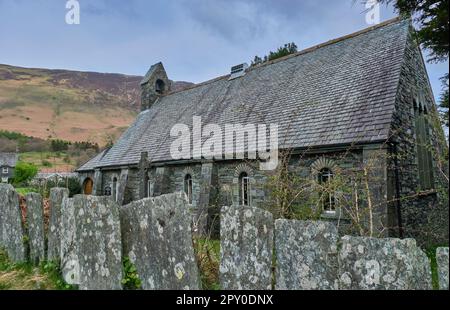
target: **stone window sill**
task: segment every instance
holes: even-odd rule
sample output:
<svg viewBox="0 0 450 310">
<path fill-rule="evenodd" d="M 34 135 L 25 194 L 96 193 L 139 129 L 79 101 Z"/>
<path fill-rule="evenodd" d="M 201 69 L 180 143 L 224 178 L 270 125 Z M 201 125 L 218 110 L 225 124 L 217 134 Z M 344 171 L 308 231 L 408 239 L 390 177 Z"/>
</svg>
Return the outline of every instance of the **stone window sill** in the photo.
<svg viewBox="0 0 450 310">
<path fill-rule="evenodd" d="M 340 216 L 340 212 L 338 211 L 334 212 L 325 212 L 321 214 L 321 218 L 326 219 L 338 219 Z"/>
</svg>

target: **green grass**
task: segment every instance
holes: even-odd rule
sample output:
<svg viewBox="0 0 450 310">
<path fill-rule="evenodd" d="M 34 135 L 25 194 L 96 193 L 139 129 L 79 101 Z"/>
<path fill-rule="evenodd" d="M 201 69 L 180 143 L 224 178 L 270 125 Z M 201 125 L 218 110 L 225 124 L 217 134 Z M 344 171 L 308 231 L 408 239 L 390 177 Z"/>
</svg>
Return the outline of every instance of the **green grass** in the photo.
<svg viewBox="0 0 450 310">
<path fill-rule="evenodd" d="M 25 187 L 26 188 L 15 188 L 16 192 L 21 195 L 24 196 L 29 193 L 33 193 L 32 192 L 36 193 L 40 192 L 38 190 L 33 188 L 29 188 Z"/>
<path fill-rule="evenodd" d="M 67 171 L 67 167 L 74 168 L 70 155 L 66 152 L 61 151 L 59 152 L 24 152 L 19 154 L 19 160 L 24 162 L 31 163 L 37 166 L 39 170 L 47 168 L 55 169 L 56 170 Z"/>
<path fill-rule="evenodd" d="M 436 256 L 436 252 L 437 248 L 442 247 L 448 247 L 448 245 L 435 245 L 425 249 L 425 252 L 430 260 L 431 265 L 432 277 L 432 281 L 433 289 L 435 290 L 439 290 L 438 268 L 437 263 Z"/>
<path fill-rule="evenodd" d="M 8 258 L 6 253 L 2 250 L 0 250 L 0 290 L 66 290 L 73 289 L 73 286 L 66 284 L 59 274 L 61 274 L 57 265 L 51 262 L 43 262 L 38 266 L 34 266 L 29 263 L 22 263 L 16 264 L 11 262 Z"/>
</svg>

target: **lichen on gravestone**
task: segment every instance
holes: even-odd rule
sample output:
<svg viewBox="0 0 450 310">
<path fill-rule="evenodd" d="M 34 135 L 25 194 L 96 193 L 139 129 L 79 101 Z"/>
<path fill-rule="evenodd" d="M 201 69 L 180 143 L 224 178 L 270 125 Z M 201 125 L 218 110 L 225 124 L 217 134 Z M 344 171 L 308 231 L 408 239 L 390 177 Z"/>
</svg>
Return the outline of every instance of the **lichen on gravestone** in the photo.
<svg viewBox="0 0 450 310">
<path fill-rule="evenodd" d="M 439 288 L 442 290 L 448 290 L 449 288 L 449 248 L 447 247 L 441 247 L 436 250 L 436 258 L 438 269 Z"/>
<path fill-rule="evenodd" d="M 377 238 L 345 236 L 341 238 L 341 247 L 339 253 L 339 263 L 340 289 L 365 290 L 427 290 L 432 289 L 431 272 L 430 262 L 427 256 L 417 245 L 414 239 Z"/>
<path fill-rule="evenodd" d="M 109 197 L 88 196 L 82 195 L 76 195 L 73 199 L 73 209 L 75 217 L 75 236 L 76 252 L 79 269 L 79 288 L 83 290 L 117 290 L 122 288 L 122 249 L 120 228 L 119 209 L 118 204 Z"/>
<path fill-rule="evenodd" d="M 80 284 L 80 276 L 78 256 L 78 249 L 76 239 L 76 229 L 73 199 L 69 198 L 64 198 L 61 207 L 61 235 L 60 258 L 60 266 L 63 278 L 67 284 L 78 285 Z"/>
<path fill-rule="evenodd" d="M 26 214 L 27 216 L 27 225 L 30 261 L 35 264 L 45 260 L 45 247 L 44 224 L 44 213 L 42 200 L 42 196 L 37 193 L 28 193 L 25 198 L 26 202 L 27 210 Z"/>
<path fill-rule="evenodd" d="M 339 288 L 337 278 L 338 271 L 337 248 L 337 244 L 339 237 L 337 229 L 335 224 L 330 222 L 288 220 L 280 219 L 275 221 L 275 248 L 277 264 L 276 265 L 276 288 L 279 290 L 334 290 Z"/>
<path fill-rule="evenodd" d="M 148 198 L 133 202 L 120 208 L 120 213 L 124 255 L 128 257 L 131 263 L 136 267 L 141 283 L 142 288 L 148 290 L 200 290 L 200 279 L 193 247 L 191 228 L 192 216 L 184 193 L 175 193 L 152 198 Z"/>
<path fill-rule="evenodd" d="M 245 289 L 246 290 L 270 290 L 272 287 L 272 263 L 273 241 L 273 228 L 274 224 L 272 214 L 264 210 L 258 208 L 242 206 L 233 206 L 229 207 L 223 207 L 221 211 L 221 233 L 220 264 L 219 275 L 221 288 L 227 290 Z"/>
<path fill-rule="evenodd" d="M 50 191 L 50 218 L 48 232 L 48 244 L 47 259 L 50 261 L 59 261 L 60 254 L 61 236 L 60 229 L 61 231 L 61 206 L 64 198 L 69 198 L 69 193 L 68 189 L 62 188 L 51 188 Z"/>
<path fill-rule="evenodd" d="M 26 262 L 26 252 L 24 228 L 22 222 L 22 217 L 19 205 L 19 197 L 17 193 L 11 185 L 0 183 L 0 247 L 5 249 L 10 259 L 14 262 Z"/>
</svg>

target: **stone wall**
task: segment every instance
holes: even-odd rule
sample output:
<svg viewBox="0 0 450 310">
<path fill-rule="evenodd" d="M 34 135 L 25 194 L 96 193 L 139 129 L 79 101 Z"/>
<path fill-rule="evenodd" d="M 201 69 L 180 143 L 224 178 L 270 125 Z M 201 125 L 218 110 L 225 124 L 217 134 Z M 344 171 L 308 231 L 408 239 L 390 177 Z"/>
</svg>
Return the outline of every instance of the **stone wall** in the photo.
<svg viewBox="0 0 450 310">
<path fill-rule="evenodd" d="M 440 122 L 424 63 L 419 48 L 410 34 L 405 51 L 405 57 L 402 67 L 397 94 L 396 105 L 391 134 L 393 143 L 391 152 L 392 156 L 390 165 L 393 169 L 398 166 L 401 216 L 403 224 L 403 233 L 405 237 L 415 238 L 420 244 L 429 245 L 444 243 L 448 243 L 449 223 L 448 194 L 448 182 L 445 178 L 444 173 L 448 176 L 448 162 L 442 158 L 448 149 Z M 415 126 L 415 116 L 414 109 L 415 105 L 422 105 L 422 109 L 428 110 L 426 116 L 429 126 L 428 136 L 431 140 L 429 147 L 432 151 L 433 165 L 434 191 L 424 191 L 420 189 L 417 150 L 417 130 Z"/>
</svg>

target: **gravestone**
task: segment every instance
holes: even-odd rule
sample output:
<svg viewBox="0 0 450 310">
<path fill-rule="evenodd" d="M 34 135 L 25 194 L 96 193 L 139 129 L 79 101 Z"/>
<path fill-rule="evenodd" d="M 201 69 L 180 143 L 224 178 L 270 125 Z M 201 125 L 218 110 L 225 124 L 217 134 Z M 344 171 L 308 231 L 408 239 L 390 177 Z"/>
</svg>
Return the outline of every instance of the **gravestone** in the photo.
<svg viewBox="0 0 450 310">
<path fill-rule="evenodd" d="M 25 198 L 26 199 L 27 213 L 27 221 L 29 244 L 29 250 L 30 260 L 33 264 L 37 264 L 40 262 L 45 260 L 45 247 L 44 224 L 44 216 L 42 198 L 41 194 L 33 193 L 28 193 Z"/>
<path fill-rule="evenodd" d="M 82 290 L 110 290 L 121 289 L 122 273 L 121 238 L 120 229 L 119 208 L 118 204 L 109 197 L 77 195 L 73 198 L 73 204 L 75 219 L 75 239 L 77 257 L 79 268 L 79 288 Z"/>
<path fill-rule="evenodd" d="M 78 249 L 75 237 L 76 237 L 76 229 L 74 207 L 73 199 L 69 198 L 64 198 L 61 207 L 61 236 L 60 259 L 61 270 L 63 278 L 67 284 L 78 285 L 80 284 L 80 276 L 78 256 Z"/>
<path fill-rule="evenodd" d="M 274 223 L 272 214 L 264 210 L 252 207 L 236 206 L 223 207 L 221 211 L 221 245 L 220 280 L 221 288 L 225 290 L 270 290 L 272 286 L 272 272 L 273 230 Z"/>
<path fill-rule="evenodd" d="M 275 249 L 277 262 L 276 267 L 276 289 L 281 290 L 329 290 L 338 289 L 337 273 L 338 275 L 337 243 L 339 239 L 338 232 L 336 226 L 332 222 L 284 220 L 275 220 Z"/>
<path fill-rule="evenodd" d="M 447 247 L 441 247 L 436 250 L 436 258 L 438 267 L 438 271 L 439 287 L 442 290 L 448 290 L 449 288 L 449 248 Z"/>
<path fill-rule="evenodd" d="M 62 188 L 52 188 L 50 191 L 50 219 L 48 231 L 48 242 L 47 259 L 50 261 L 55 261 L 59 260 L 60 254 L 61 236 L 60 232 L 61 228 L 61 206 L 64 198 L 66 198 L 70 195 L 68 189 Z"/>
<path fill-rule="evenodd" d="M 200 290 L 200 278 L 193 248 L 191 228 L 192 220 L 185 193 L 175 193 L 136 201 L 120 208 L 122 236 L 124 253 L 136 267 L 143 289 L 150 290 Z"/>
<path fill-rule="evenodd" d="M 26 250 L 24 236 L 24 231 L 22 223 L 22 217 L 19 205 L 19 198 L 13 187 L 8 184 L 0 184 L 0 233 L 1 231 L 0 240 L 0 246 L 5 249 L 11 261 L 16 262 L 26 262 Z"/>
<path fill-rule="evenodd" d="M 339 252 L 340 280 L 340 289 L 368 290 L 425 290 L 432 289 L 430 261 L 426 255 L 417 245 L 415 239 L 385 239 L 362 237 L 356 237 L 344 236 L 341 240 L 341 248 Z"/>
</svg>

